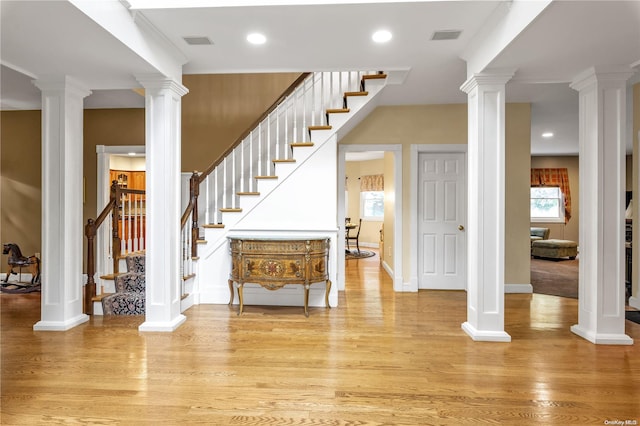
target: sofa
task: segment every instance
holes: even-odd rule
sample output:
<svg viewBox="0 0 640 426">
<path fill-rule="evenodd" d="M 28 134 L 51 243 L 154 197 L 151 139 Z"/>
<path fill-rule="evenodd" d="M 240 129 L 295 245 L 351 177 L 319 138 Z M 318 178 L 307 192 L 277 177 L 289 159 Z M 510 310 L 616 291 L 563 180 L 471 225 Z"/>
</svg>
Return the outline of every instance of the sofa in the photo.
<svg viewBox="0 0 640 426">
<path fill-rule="evenodd" d="M 549 239 L 550 232 L 550 228 L 540 227 L 530 227 L 530 233 L 531 243 L 532 245 L 534 241 L 543 240 Z"/>
</svg>

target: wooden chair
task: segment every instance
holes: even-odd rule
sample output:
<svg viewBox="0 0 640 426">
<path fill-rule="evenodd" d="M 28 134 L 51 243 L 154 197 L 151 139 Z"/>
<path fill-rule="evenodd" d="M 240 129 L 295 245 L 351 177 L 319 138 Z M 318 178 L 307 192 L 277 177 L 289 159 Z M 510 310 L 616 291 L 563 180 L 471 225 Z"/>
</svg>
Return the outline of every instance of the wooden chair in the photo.
<svg viewBox="0 0 640 426">
<path fill-rule="evenodd" d="M 347 250 L 350 250 L 349 242 L 353 240 L 355 240 L 356 244 L 357 252 L 360 253 L 359 244 L 359 236 L 361 228 L 362 219 L 359 219 L 359 222 L 357 226 L 357 231 L 355 236 L 351 236 L 350 233 L 350 229 L 347 230 L 346 236 L 346 240 Z"/>
</svg>

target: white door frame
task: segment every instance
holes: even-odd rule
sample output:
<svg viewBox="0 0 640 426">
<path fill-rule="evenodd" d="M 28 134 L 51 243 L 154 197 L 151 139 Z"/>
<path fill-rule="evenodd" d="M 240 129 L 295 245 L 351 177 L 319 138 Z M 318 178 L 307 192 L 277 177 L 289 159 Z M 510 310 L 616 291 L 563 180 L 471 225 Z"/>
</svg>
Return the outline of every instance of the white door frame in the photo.
<svg viewBox="0 0 640 426">
<path fill-rule="evenodd" d="M 345 209 L 344 193 L 346 189 L 345 182 L 346 176 L 345 153 L 350 152 L 385 151 L 394 153 L 395 206 L 394 223 L 394 238 L 392 243 L 393 253 L 393 270 L 385 269 L 392 277 L 394 291 L 406 291 L 403 285 L 402 270 L 403 245 L 402 196 L 403 189 L 402 180 L 402 144 L 372 144 L 368 145 L 354 144 L 338 144 L 338 171 L 337 206 L 338 244 L 338 253 L 344 253 L 345 247 L 345 231 L 344 227 Z M 338 291 L 345 291 L 345 257 L 338 255 Z"/>
<path fill-rule="evenodd" d="M 418 158 L 420 153 L 465 153 L 465 158 L 464 163 L 467 168 L 467 144 L 412 144 L 410 148 L 410 227 L 415 232 L 410 232 L 410 276 L 409 291 L 418 291 L 418 272 L 419 268 L 418 261 L 418 237 L 417 233 L 418 227 L 418 182 L 419 160 Z"/>
</svg>

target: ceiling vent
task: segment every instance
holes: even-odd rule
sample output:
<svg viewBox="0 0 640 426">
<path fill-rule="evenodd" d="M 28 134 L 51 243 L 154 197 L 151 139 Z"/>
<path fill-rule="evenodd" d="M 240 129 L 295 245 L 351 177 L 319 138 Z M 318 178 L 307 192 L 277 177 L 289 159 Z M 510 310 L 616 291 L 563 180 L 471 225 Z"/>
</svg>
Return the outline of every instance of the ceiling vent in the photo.
<svg viewBox="0 0 640 426">
<path fill-rule="evenodd" d="M 208 37 L 204 36 L 185 36 L 183 38 L 187 44 L 192 45 L 212 45 L 213 43 Z"/>
<path fill-rule="evenodd" d="M 441 30 L 433 33 L 431 40 L 437 41 L 444 40 L 453 40 L 457 39 L 460 35 L 462 31 L 460 30 Z"/>
</svg>

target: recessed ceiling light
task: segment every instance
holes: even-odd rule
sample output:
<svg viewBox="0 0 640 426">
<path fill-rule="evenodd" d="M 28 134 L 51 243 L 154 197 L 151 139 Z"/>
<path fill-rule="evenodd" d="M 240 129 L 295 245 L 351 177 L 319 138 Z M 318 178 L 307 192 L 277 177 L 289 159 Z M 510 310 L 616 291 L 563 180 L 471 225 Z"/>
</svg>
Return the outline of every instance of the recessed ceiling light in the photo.
<svg viewBox="0 0 640 426">
<path fill-rule="evenodd" d="M 544 138 L 551 138 L 555 135 L 551 132 L 545 132 L 540 135 Z"/>
<path fill-rule="evenodd" d="M 248 42 L 252 44 L 259 45 L 263 44 L 266 42 L 266 38 L 263 34 L 257 33 L 251 33 L 246 38 Z"/>
<path fill-rule="evenodd" d="M 391 32 L 390 32 L 386 30 L 380 30 L 375 32 L 372 36 L 372 40 L 377 43 L 383 43 L 387 42 L 391 40 L 392 36 Z"/>
</svg>

